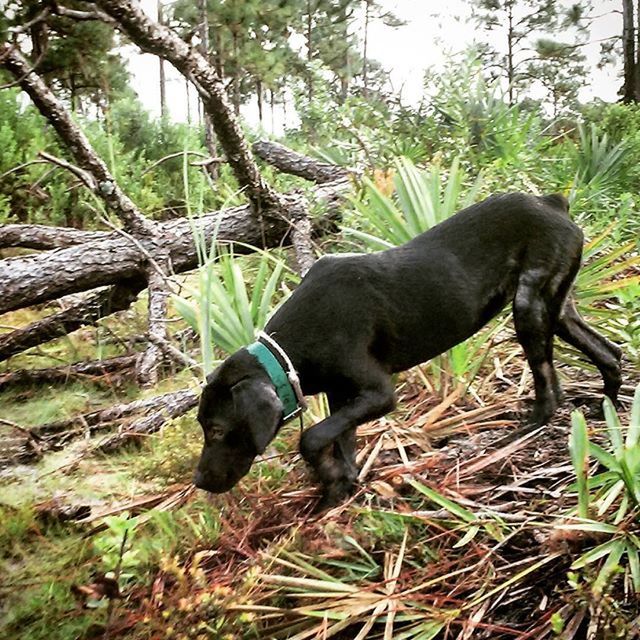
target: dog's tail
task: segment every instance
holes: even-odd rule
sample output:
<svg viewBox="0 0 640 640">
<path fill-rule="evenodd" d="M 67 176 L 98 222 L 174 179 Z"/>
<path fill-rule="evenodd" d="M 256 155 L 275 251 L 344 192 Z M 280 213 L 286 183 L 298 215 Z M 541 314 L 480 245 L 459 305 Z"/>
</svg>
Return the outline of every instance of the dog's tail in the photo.
<svg viewBox="0 0 640 640">
<path fill-rule="evenodd" d="M 563 194 L 559 193 L 552 194 L 546 195 L 540 197 L 542 201 L 546 204 L 568 216 L 569 214 L 569 202 Z"/>
</svg>

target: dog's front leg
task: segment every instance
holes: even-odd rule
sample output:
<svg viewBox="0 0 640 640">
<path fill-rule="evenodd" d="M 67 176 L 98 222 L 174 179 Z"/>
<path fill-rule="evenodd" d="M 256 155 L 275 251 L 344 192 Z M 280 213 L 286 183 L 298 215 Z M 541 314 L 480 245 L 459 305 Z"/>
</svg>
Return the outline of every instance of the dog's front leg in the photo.
<svg viewBox="0 0 640 640">
<path fill-rule="evenodd" d="M 352 491 L 357 475 L 357 469 L 355 465 L 355 430 L 358 425 L 381 416 L 393 409 L 395 405 L 394 391 L 390 381 L 386 378 L 377 387 L 363 389 L 356 397 L 342 403 L 332 415 L 306 431 L 301 437 L 300 448 L 303 457 L 316 473 L 323 487 L 323 495 L 319 508 L 326 508 L 338 504 Z"/>
</svg>

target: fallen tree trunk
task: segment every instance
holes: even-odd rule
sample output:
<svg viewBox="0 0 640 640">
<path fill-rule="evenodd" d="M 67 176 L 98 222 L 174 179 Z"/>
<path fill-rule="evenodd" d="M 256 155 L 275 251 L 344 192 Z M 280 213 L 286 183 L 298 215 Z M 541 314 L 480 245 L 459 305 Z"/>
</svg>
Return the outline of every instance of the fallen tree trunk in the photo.
<svg viewBox="0 0 640 640">
<path fill-rule="evenodd" d="M 0 374 L 0 392 L 11 386 L 38 384 L 49 384 L 64 383 L 72 379 L 77 379 L 115 374 L 122 375 L 125 370 L 130 369 L 133 375 L 136 363 L 141 354 L 130 354 L 101 360 L 81 362 L 61 366 L 38 369 L 23 369 L 11 372 Z"/>
<path fill-rule="evenodd" d="M 138 294 L 147 284 L 141 279 L 124 280 L 120 283 L 89 295 L 86 299 L 73 303 L 69 307 L 25 327 L 0 336 L 0 361 L 3 361 L 23 351 L 68 334 L 84 326 L 95 324 L 99 320 L 111 314 L 127 309 L 136 299 Z"/>
<path fill-rule="evenodd" d="M 66 283 L 57 283 L 48 277 L 36 278 L 38 286 L 48 288 L 41 292 L 46 301 L 86 287 L 80 283 L 87 281 L 112 282 L 116 284 L 90 295 L 86 300 L 75 303 L 67 309 L 28 326 L 0 336 L 0 361 L 33 347 L 71 332 L 83 326 L 93 324 L 112 313 L 126 309 L 146 285 L 139 248 L 125 236 L 116 232 L 92 232 L 90 241 L 78 245 L 74 242 L 83 236 L 65 228 L 24 225 L 25 233 L 20 232 L 23 225 L 10 225 L 13 229 L 3 238 L 19 243 L 32 239 L 43 246 L 57 244 L 56 233 L 61 232 L 60 244 L 70 249 L 61 255 L 36 255 L 0 261 L 0 313 L 9 309 L 2 307 L 12 287 L 12 261 L 19 261 L 25 270 L 38 270 L 41 264 L 53 271 L 61 261 L 72 271 Z M 311 262 L 307 225 L 311 226 L 311 237 L 317 237 L 337 231 L 336 221 L 346 192 L 351 188 L 349 174 L 338 168 L 336 181 L 319 184 L 314 190 L 315 199 L 323 204 L 327 212 L 326 217 L 310 220 L 300 216 L 295 223 L 299 233 L 289 234 L 289 226 L 283 223 L 266 235 L 267 247 L 284 246 L 291 240 L 298 242 L 300 236 L 307 247 L 307 258 L 301 265 L 304 272 Z M 247 207 L 208 214 L 202 217 L 199 222 L 208 241 L 212 241 L 220 215 L 219 239 L 259 245 L 262 235 Z M 174 260 L 173 269 L 178 273 L 196 266 L 197 260 L 189 220 L 180 219 L 162 224 L 163 234 L 171 234 L 186 243 L 175 250 L 182 258 Z M 86 265 L 82 259 L 85 253 L 98 258 L 105 266 L 96 273 L 89 273 L 93 261 Z M 24 307 L 34 303 L 34 298 L 25 292 Z M 111 256 L 120 256 L 119 264 L 108 264 Z M 286 148 L 279 145 L 278 158 L 287 153 Z M 264 150 L 274 143 L 262 141 L 260 149 Z M 135 271 L 137 275 L 131 279 L 122 279 L 127 274 Z M 309 158 L 306 165 L 312 166 L 315 161 Z M 291 152 L 296 159 L 301 155 Z M 239 246 L 240 251 L 249 250 Z M 297 255 L 302 255 L 298 246 Z"/>
<path fill-rule="evenodd" d="M 300 177 L 319 184 L 345 179 L 352 173 L 346 169 L 337 165 L 323 162 L 294 151 L 280 144 L 265 140 L 261 140 L 253 144 L 252 149 L 256 155 L 282 172 Z"/>
<path fill-rule="evenodd" d="M 46 452 L 62 449 L 72 440 L 82 437 L 90 437 L 117 426 L 141 413 L 152 412 L 151 417 L 163 413 L 166 407 L 176 407 L 173 412 L 178 411 L 178 407 L 188 410 L 197 403 L 197 392 L 185 389 L 153 397 L 115 405 L 110 407 L 79 415 L 69 419 L 48 423 L 28 429 L 19 429 L 26 436 L 21 439 L 21 444 L 14 445 L 13 450 L 0 457 L 0 467 L 9 464 L 37 462 Z M 146 416 L 133 424 L 132 428 L 141 423 L 149 424 Z M 158 418 L 150 424 L 155 425 Z"/>
<path fill-rule="evenodd" d="M 102 239 L 44 253 L 10 258 L 0 261 L 0 314 L 98 287 L 117 284 L 124 279 L 145 278 L 147 259 L 143 251 L 152 250 L 153 239 L 135 242 L 129 236 L 117 231 L 105 235 Z M 262 224 L 258 224 L 248 205 L 205 215 L 193 222 L 209 243 L 216 237 L 220 241 L 241 243 L 236 246 L 238 252 L 250 251 L 242 244 L 262 248 L 272 248 L 289 244 L 290 221 L 277 217 L 263 218 Z M 168 248 L 173 270 L 178 273 L 197 268 L 198 257 L 193 238 L 191 221 L 182 218 L 159 224 L 159 232 Z M 330 202 L 329 209 L 333 212 L 350 186 L 348 180 L 320 186 L 319 196 Z M 331 219 L 316 219 L 312 222 L 314 235 L 320 235 L 336 228 Z"/>
<path fill-rule="evenodd" d="M 154 237 L 137 241 L 127 235 L 116 230 L 100 240 L 38 254 L 11 258 L 0 261 L 0 313 L 26 307 L 102 286 L 116 284 L 123 280 L 145 277 L 147 269 L 147 253 L 154 254 Z M 218 240 L 236 241 L 262 247 L 262 230 L 256 223 L 248 205 L 204 216 L 195 223 L 210 243 L 218 229 Z M 177 273 L 197 267 L 197 253 L 194 245 L 190 220 L 179 219 L 161 224 L 159 234 L 168 248 L 173 268 Z M 279 219 L 264 227 L 265 246 L 278 246 L 288 231 L 288 225 Z"/>
<path fill-rule="evenodd" d="M 71 228 L 32 224 L 7 224 L 0 226 L 0 248 L 18 247 L 39 250 L 48 250 L 72 246 L 104 238 L 109 235 L 106 231 L 88 231 Z"/>
<path fill-rule="evenodd" d="M 199 394 L 196 390 L 186 389 L 176 393 L 170 398 L 166 398 L 162 409 L 138 420 L 127 429 L 106 438 L 94 448 L 98 452 L 110 453 L 131 442 L 139 441 L 144 436 L 157 432 L 167 421 L 184 414 L 196 406 L 199 400 Z"/>
</svg>

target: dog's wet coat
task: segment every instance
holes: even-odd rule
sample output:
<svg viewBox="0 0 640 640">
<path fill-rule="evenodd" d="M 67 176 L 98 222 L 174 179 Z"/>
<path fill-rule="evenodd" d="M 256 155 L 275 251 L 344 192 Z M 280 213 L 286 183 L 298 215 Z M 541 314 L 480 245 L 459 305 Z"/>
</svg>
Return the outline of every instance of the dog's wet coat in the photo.
<svg viewBox="0 0 640 640">
<path fill-rule="evenodd" d="M 493 196 L 462 211 L 404 245 L 379 253 L 322 258 L 313 266 L 295 291 L 264 328 L 285 350 L 299 374 L 304 395 L 326 392 L 332 415 L 305 431 L 300 442 L 302 456 L 315 469 L 323 486 L 325 505 L 337 503 L 349 493 L 356 479 L 355 427 L 393 410 L 395 398 L 391 375 L 434 357 L 473 335 L 511 301 L 515 328 L 534 377 L 535 400 L 528 424 L 541 426 L 549 420 L 562 397 L 552 360 L 554 334 L 583 352 L 601 370 L 605 394 L 615 401 L 620 385 L 620 349 L 589 327 L 578 313 L 569 294 L 580 265 L 583 242 L 582 231 L 569 219 L 567 202 L 561 195 L 535 196 L 515 193 Z M 247 472 L 255 456 L 263 451 L 278 430 L 283 408 L 264 369 L 244 348 L 226 360 L 210 377 L 200 400 L 199 418 L 205 433 L 205 444 L 195 481 L 198 486 L 214 492 L 225 491 Z"/>
</svg>

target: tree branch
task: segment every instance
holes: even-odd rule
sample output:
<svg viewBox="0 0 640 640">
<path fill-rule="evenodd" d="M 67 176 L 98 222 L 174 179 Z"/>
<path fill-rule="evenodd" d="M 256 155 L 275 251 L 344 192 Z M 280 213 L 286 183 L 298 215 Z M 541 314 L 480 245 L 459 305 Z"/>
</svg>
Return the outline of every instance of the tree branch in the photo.
<svg viewBox="0 0 640 640">
<path fill-rule="evenodd" d="M 61 311 L 29 325 L 6 334 L 0 335 L 0 361 L 3 361 L 30 348 L 68 334 L 84 326 L 94 324 L 100 319 L 113 313 L 127 309 L 135 300 L 139 292 L 144 288 L 146 283 L 142 278 L 138 278 L 120 283 L 97 292 Z"/>
<path fill-rule="evenodd" d="M 158 24 L 143 12 L 138 2 L 131 0 L 97 0 L 96 4 L 117 22 L 121 31 L 134 43 L 143 50 L 168 60 L 195 86 L 202 100 L 203 106 L 210 118 L 221 146 L 239 184 L 244 190 L 257 213 L 271 213 L 282 214 L 280 197 L 262 177 L 247 144 L 223 85 L 214 68 L 196 49 L 192 48 L 174 32 L 166 26 Z"/>
<path fill-rule="evenodd" d="M 64 227 L 55 227 L 44 225 L 36 225 L 7 224 L 0 226 L 0 248 L 19 247 L 40 250 L 47 250 L 72 246 L 103 239 L 109 236 L 109 232 L 97 231 L 88 231 Z"/>
<path fill-rule="evenodd" d="M 340 166 L 320 161 L 297 152 L 275 142 L 265 140 L 261 140 L 253 144 L 252 149 L 256 155 L 282 172 L 300 177 L 321 184 L 346 178 L 352 172 Z"/>
<path fill-rule="evenodd" d="M 64 383 L 70 380 L 75 379 L 102 376 L 109 374 L 120 374 L 127 369 L 134 370 L 134 366 L 140 354 L 118 356 L 102 360 L 79 362 L 71 364 L 41 369 L 26 369 L 0 374 L 0 391 L 12 386 L 50 383 L 51 384 Z"/>
<path fill-rule="evenodd" d="M 152 233 L 153 225 L 140 212 L 135 205 L 120 189 L 103 161 L 95 152 L 86 136 L 73 120 L 69 112 L 44 82 L 33 70 L 22 54 L 15 46 L 5 42 L 0 45 L 0 64 L 19 80 L 20 87 L 28 94 L 39 111 L 49 121 L 71 152 L 80 168 L 92 176 L 94 187 L 92 191 L 104 200 L 107 205 L 130 230 L 144 234 Z"/>
</svg>

